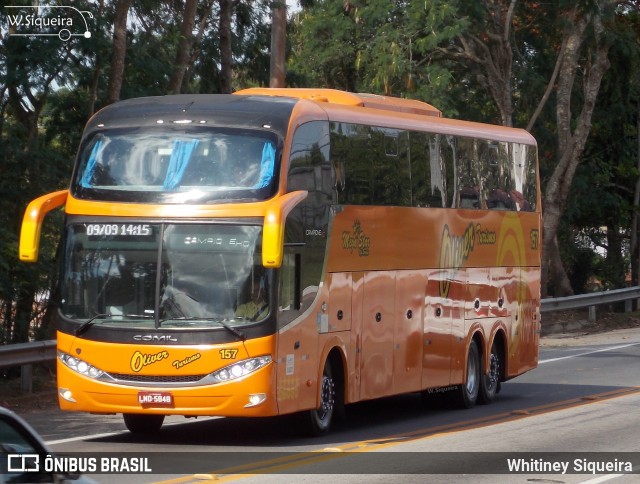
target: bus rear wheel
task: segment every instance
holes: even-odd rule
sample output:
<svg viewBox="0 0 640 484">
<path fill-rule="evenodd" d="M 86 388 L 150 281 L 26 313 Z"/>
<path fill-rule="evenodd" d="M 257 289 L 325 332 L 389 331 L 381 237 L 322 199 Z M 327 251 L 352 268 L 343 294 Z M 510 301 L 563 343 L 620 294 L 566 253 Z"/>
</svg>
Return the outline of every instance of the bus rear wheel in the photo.
<svg viewBox="0 0 640 484">
<path fill-rule="evenodd" d="M 164 415 L 148 414 L 123 414 L 124 423 L 129 431 L 135 434 L 150 434 L 159 431 L 163 423 L 165 417 Z"/>
<path fill-rule="evenodd" d="M 332 369 L 328 360 L 324 367 L 320 389 L 320 404 L 318 408 L 305 412 L 304 417 L 306 420 L 306 429 L 311 436 L 320 436 L 326 434 L 330 428 L 336 408 L 336 396 L 335 381 L 332 374 Z"/>
<path fill-rule="evenodd" d="M 479 351 L 476 342 L 472 340 L 469 349 L 467 358 L 466 379 L 464 383 L 458 387 L 458 399 L 459 403 L 462 408 L 471 408 L 475 406 L 480 392 L 481 370 Z"/>
<path fill-rule="evenodd" d="M 490 403 L 495 400 L 497 394 L 500 388 L 500 382 L 502 367 L 501 360 L 501 356 L 498 351 L 497 344 L 493 342 L 490 355 L 489 356 L 489 364 L 488 371 L 482 373 L 479 398 L 479 402 L 486 404 Z"/>
</svg>

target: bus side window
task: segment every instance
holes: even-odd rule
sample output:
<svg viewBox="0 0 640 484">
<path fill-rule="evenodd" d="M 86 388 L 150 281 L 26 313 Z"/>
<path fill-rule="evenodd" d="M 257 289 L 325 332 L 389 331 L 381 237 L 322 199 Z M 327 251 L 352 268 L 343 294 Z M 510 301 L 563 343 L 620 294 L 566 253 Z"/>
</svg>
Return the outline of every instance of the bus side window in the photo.
<svg viewBox="0 0 640 484">
<path fill-rule="evenodd" d="M 439 147 L 439 141 L 435 135 L 418 132 L 409 132 L 409 153 L 411 172 L 411 183 L 412 205 L 418 207 L 444 207 L 444 189 L 442 159 Z"/>
<path fill-rule="evenodd" d="M 374 151 L 372 144 L 375 140 L 370 139 L 370 127 L 348 123 L 331 123 L 331 154 L 333 158 L 339 161 L 342 171 L 340 175 L 343 181 L 340 196 L 340 203 L 352 205 L 368 205 L 374 203 L 373 169 L 371 156 Z M 380 146 L 380 151 L 384 154 L 384 147 Z M 338 176 L 338 170 L 334 173 Z"/>
<path fill-rule="evenodd" d="M 279 306 L 278 310 L 279 314 L 278 323 L 280 327 L 284 326 L 292 321 L 301 314 L 302 304 L 301 275 L 301 254 L 293 249 L 285 247 L 285 253 L 280 271 L 279 286 Z"/>
<path fill-rule="evenodd" d="M 509 146 L 508 161 L 511 173 L 511 177 L 512 183 L 510 189 L 510 196 L 514 203 L 516 210 L 523 211 L 531 211 L 535 210 L 537 177 L 536 176 L 536 147 L 514 143 Z"/>
<path fill-rule="evenodd" d="M 327 241 L 327 233 L 334 194 L 335 181 L 331 161 L 329 142 L 329 124 L 325 121 L 312 121 L 299 126 L 294 133 L 290 153 L 287 187 L 288 191 L 307 190 L 308 196 L 288 214 L 285 226 L 285 248 L 280 287 L 282 299 L 280 306 L 279 324 L 286 324 L 294 319 L 304 310 L 305 301 L 314 299 L 316 291 L 305 290 L 309 287 L 316 288 L 320 285 Z"/>
</svg>

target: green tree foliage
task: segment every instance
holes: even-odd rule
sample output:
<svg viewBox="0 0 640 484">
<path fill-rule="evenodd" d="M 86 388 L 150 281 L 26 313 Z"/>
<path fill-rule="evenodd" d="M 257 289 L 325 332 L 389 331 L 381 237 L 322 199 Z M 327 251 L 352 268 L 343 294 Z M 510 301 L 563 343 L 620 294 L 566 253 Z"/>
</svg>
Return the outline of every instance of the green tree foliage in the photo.
<svg viewBox="0 0 640 484">
<path fill-rule="evenodd" d="M 92 13 L 87 17 L 89 36 L 72 36 L 68 41 L 55 36 L 14 36 L 23 26 L 9 24 L 6 7 L 0 9 L 0 181 L 0 343 L 21 342 L 36 337 L 52 335 L 50 295 L 56 290 L 57 254 L 61 224 L 61 212 L 48 217 L 43 229 L 39 262 L 33 265 L 21 263 L 17 259 L 19 234 L 25 208 L 30 201 L 44 194 L 67 187 L 82 130 L 89 116 L 107 103 L 113 47 L 113 29 L 117 0 L 96 2 L 76 1 L 74 7 Z M 165 2 L 133 0 L 127 22 L 126 51 L 120 98 L 167 94 L 175 66 L 185 4 L 184 0 Z M 236 88 L 268 82 L 268 2 L 261 0 L 234 0 L 232 4 L 232 32 L 231 43 L 234 74 L 231 78 Z M 198 2 L 192 35 L 192 43 L 181 88 L 182 92 L 220 92 L 219 0 Z M 52 1 L 39 2 L 37 9 L 27 2 L 25 8 L 14 13 L 25 15 L 36 13 L 40 19 L 55 18 L 69 14 L 67 2 Z"/>
<path fill-rule="evenodd" d="M 2 119 L 0 135 L 0 157 L 3 175 L 0 181 L 0 223 L 3 234 L 0 250 L 0 302 L 2 309 L 2 331 L 0 335 L 3 342 L 22 342 L 33 336 L 34 330 L 30 324 L 34 317 L 44 311 L 44 305 L 39 302 L 48 295 L 51 284 L 56 243 L 55 231 L 50 231 L 47 225 L 43 235 L 44 244 L 41 263 L 33 267 L 19 263 L 17 259 L 19 233 L 24 209 L 28 202 L 54 187 L 59 188 L 70 164 L 65 164 L 59 151 L 52 150 L 41 124 L 45 117 L 47 104 L 53 95 L 55 84 L 62 84 L 70 81 L 73 62 L 73 43 L 51 42 L 45 37 L 21 37 L 8 35 L 3 37 L 0 49 L 0 73 L 2 100 Z"/>
<path fill-rule="evenodd" d="M 420 2 L 379 0 L 361 1 L 323 0 L 314 2 L 313 6 L 301 10 L 295 18 L 291 36 L 292 51 L 289 62 L 290 75 L 301 85 L 309 86 L 314 85 L 346 90 L 425 99 L 447 112 L 453 104 L 447 94 L 454 80 L 454 67 L 445 60 L 436 61 L 438 54 L 435 47 L 449 42 L 468 25 L 467 19 L 459 18 L 455 2 L 440 1 Z"/>
<path fill-rule="evenodd" d="M 591 133 L 573 173 L 568 171 L 562 193 L 570 198 L 558 204 L 560 251 L 575 290 L 580 291 L 594 277 L 610 287 L 621 285 L 630 263 L 637 268 L 638 253 L 628 248 L 638 210 L 638 183 L 637 124 L 639 98 L 638 3 L 599 0 L 563 1 L 542 4 L 517 0 L 425 0 L 303 0 L 288 24 L 287 85 L 299 87 L 323 87 L 415 98 L 437 105 L 447 116 L 521 126 L 529 125 L 539 142 L 543 181 L 550 180 L 561 157 L 561 139 L 572 139 L 586 95 L 597 49 L 606 43 L 609 69 L 605 71 L 591 121 L 581 124 Z M 37 303 L 55 291 L 56 255 L 59 239 L 60 213 L 45 224 L 40 263 L 25 266 L 16 257 L 20 226 L 27 203 L 38 196 L 67 186 L 82 129 L 89 116 L 108 102 L 108 86 L 112 76 L 113 28 L 118 0 L 78 1 L 73 5 L 92 14 L 87 20 L 90 37 L 14 37 L 17 27 L 8 25 L 6 8 L 0 8 L 0 268 L 0 342 L 26 341 L 40 330 L 49 331 L 46 304 Z M 177 89 L 169 83 L 180 73 L 179 92 L 215 93 L 243 87 L 269 85 L 270 0 L 198 0 L 193 22 L 185 15 L 187 0 L 132 0 L 127 18 L 125 54 L 119 98 L 164 94 Z M 561 78 L 567 33 L 584 21 L 581 43 L 573 52 L 574 75 Z M 231 6 L 231 42 L 221 42 L 221 5 Z M 53 16 L 63 1 L 39 1 L 40 17 Z M 606 260 L 593 251 L 596 245 L 607 246 Z M 561 104 L 572 109 L 559 112 Z"/>
<path fill-rule="evenodd" d="M 625 286 L 625 277 L 631 271 L 631 259 L 638 257 L 630 252 L 631 227 L 634 215 L 634 189 L 640 174 L 638 170 L 638 138 L 637 123 L 640 98 L 640 77 L 637 73 L 640 68 L 640 50 L 634 30 L 624 27 L 613 32 L 618 36 L 610 51 L 611 68 L 603 80 L 590 135 L 581 164 L 577 170 L 565 216 L 562 236 L 566 242 L 563 246 L 564 259 L 574 261 L 574 253 L 587 251 L 600 255 L 593 266 L 592 276 L 597 279 L 602 287 L 619 288 Z M 621 19 L 621 21 L 634 23 L 636 19 Z M 573 285 L 575 290 L 584 289 Z"/>
</svg>

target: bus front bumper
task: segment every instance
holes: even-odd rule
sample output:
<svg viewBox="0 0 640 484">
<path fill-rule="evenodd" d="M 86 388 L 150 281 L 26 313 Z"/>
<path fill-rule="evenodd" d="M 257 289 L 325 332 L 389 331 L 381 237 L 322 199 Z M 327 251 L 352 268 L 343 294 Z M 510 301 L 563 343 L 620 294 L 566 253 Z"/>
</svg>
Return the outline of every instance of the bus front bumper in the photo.
<svg viewBox="0 0 640 484">
<path fill-rule="evenodd" d="M 273 416 L 278 414 L 275 392 L 271 383 L 275 381 L 275 365 L 272 363 L 241 379 L 212 385 L 183 387 L 157 387 L 120 385 L 92 379 L 79 374 L 58 362 L 58 393 L 59 405 L 62 410 L 109 414 L 118 413 L 140 413 L 194 416 L 219 416 L 260 417 Z"/>
</svg>

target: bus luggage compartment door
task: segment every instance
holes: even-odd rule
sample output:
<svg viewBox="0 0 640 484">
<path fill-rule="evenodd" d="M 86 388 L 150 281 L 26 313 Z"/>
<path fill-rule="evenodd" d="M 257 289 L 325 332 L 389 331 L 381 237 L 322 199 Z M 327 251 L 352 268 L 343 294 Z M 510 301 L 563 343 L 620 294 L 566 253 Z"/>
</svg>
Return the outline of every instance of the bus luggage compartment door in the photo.
<svg viewBox="0 0 640 484">
<path fill-rule="evenodd" d="M 360 396 L 363 400 L 389 395 L 393 392 L 393 359 L 395 307 L 395 272 L 367 272 L 364 276 L 362 323 L 361 389 Z"/>
</svg>

